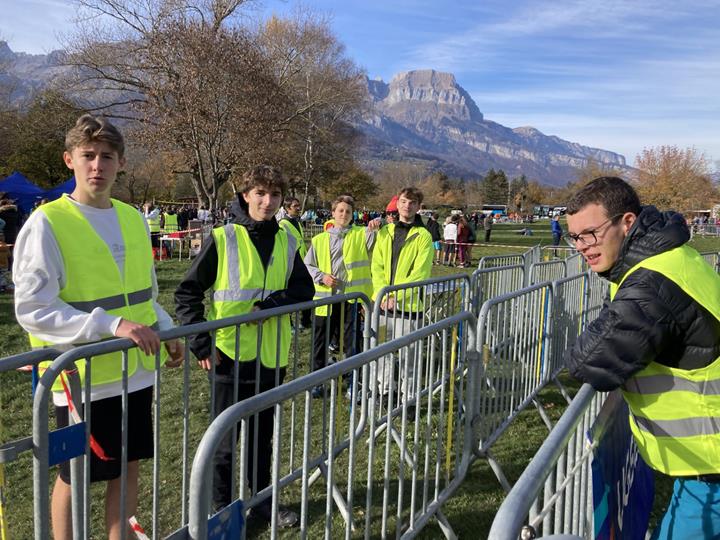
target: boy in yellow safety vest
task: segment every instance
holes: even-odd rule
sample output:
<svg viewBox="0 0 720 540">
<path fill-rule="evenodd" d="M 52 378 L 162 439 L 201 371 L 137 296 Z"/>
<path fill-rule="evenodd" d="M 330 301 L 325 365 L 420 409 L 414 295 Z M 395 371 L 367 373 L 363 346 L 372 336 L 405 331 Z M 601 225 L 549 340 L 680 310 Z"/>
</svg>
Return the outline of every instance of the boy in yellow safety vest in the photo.
<svg viewBox="0 0 720 540">
<path fill-rule="evenodd" d="M 292 236 L 279 226 L 275 218 L 287 189 L 287 181 L 278 168 L 260 164 L 243 175 L 237 203 L 233 208 L 233 221 L 225 226 L 215 228 L 175 292 L 176 314 L 183 325 L 206 321 L 203 302 L 207 289 L 213 290 L 207 319 L 215 320 L 311 300 L 314 290 L 311 279 L 299 254 L 299 247 Z M 235 325 L 218 330 L 215 337 L 216 348 L 214 386 L 215 402 L 210 405 L 215 416 L 235 403 L 272 388 L 284 381 L 291 339 L 290 318 L 286 315 L 267 320 L 261 325 L 262 336 L 258 344 L 259 324 L 240 325 L 239 348 L 237 358 Z M 268 486 L 271 479 L 272 438 L 274 412 L 272 408 L 259 413 L 257 427 L 253 416 L 248 425 L 248 455 L 246 481 L 253 495 Z M 237 496 L 231 492 L 232 480 L 232 448 L 235 443 L 229 435 L 223 441 L 214 458 L 213 489 L 213 506 L 218 510 L 230 504 Z M 201 367 L 210 372 L 213 366 L 211 335 L 205 333 L 191 337 L 189 344 Z M 251 510 L 254 521 L 271 522 L 271 499 L 267 498 Z M 297 522 L 297 514 L 283 507 L 278 516 L 278 527 L 289 527 Z"/>
<path fill-rule="evenodd" d="M 107 481 L 105 512 L 107 538 L 120 540 L 122 522 L 134 514 L 137 507 L 139 460 L 153 457 L 152 401 L 155 355 L 162 345 L 154 329 L 167 329 L 173 326 L 172 320 L 157 302 L 158 287 L 153 265 L 148 227 L 135 208 L 109 197 L 118 172 L 125 163 L 123 137 L 117 129 L 105 119 L 84 114 L 67 134 L 64 162 L 75 173 L 76 187 L 72 193 L 38 208 L 22 229 L 15 245 L 16 258 L 13 273 L 15 281 L 15 309 L 18 322 L 29 333 L 32 347 L 52 346 L 60 349 L 113 336 L 129 338 L 139 347 L 129 351 L 127 481 L 126 516 L 120 516 L 121 466 L 122 355 L 115 353 L 96 357 L 92 365 L 91 416 L 91 435 L 98 446 L 91 454 L 90 482 Z M 72 539 L 70 478 L 68 463 L 63 463 L 53 490 L 51 506 L 54 539 Z M 53 393 L 58 427 L 68 425 L 68 401 L 61 388 Z M 165 344 L 173 359 L 167 363 L 174 368 L 182 361 L 182 345 L 174 340 Z M 85 362 L 75 362 L 83 377 Z"/>
<path fill-rule="evenodd" d="M 565 360 L 572 375 L 602 391 L 621 389 L 630 411 L 630 427 L 639 452 L 650 467 L 676 479 L 673 495 L 666 512 L 653 534 L 654 539 L 720 538 L 720 356 L 720 276 L 693 248 L 686 245 L 691 236 L 683 216 L 673 211 L 660 212 L 653 206 L 642 206 L 634 189 L 618 177 L 599 177 L 583 187 L 567 204 L 567 241 L 583 255 L 593 272 L 610 281 L 610 301 L 566 353 Z"/>
<path fill-rule="evenodd" d="M 370 257 L 380 220 L 373 220 L 365 227 L 353 225 L 352 221 L 355 202 L 350 195 L 341 195 L 333 201 L 331 208 L 332 212 L 333 224 L 329 229 L 315 236 L 305 258 L 305 263 L 315 285 L 315 299 L 322 299 L 338 294 L 357 292 L 365 293 L 370 298 L 372 294 L 372 281 L 370 271 Z M 316 309 L 316 315 L 313 327 L 313 370 L 327 366 L 327 351 L 334 337 L 343 334 L 343 345 L 345 357 L 356 353 L 359 340 L 359 318 L 357 301 L 345 302 L 340 306 L 322 306 Z M 323 396 L 323 387 L 315 387 L 312 394 L 315 398 Z"/>
<path fill-rule="evenodd" d="M 423 198 L 422 192 L 414 187 L 406 187 L 397 195 L 396 208 L 398 217 L 394 222 L 383 227 L 378 234 L 372 260 L 373 301 L 381 303 L 380 331 L 390 340 L 407 334 L 417 329 L 421 320 L 423 308 L 422 288 L 412 287 L 379 297 L 380 289 L 390 285 L 397 285 L 425 280 L 431 276 L 434 249 L 431 235 L 418 214 Z M 403 351 L 403 363 L 395 368 L 393 355 L 378 359 L 376 374 L 380 394 L 389 394 L 392 378 L 398 379 L 400 392 L 405 399 L 414 398 L 417 379 L 415 377 L 416 370 L 415 345 L 410 345 Z"/>
</svg>

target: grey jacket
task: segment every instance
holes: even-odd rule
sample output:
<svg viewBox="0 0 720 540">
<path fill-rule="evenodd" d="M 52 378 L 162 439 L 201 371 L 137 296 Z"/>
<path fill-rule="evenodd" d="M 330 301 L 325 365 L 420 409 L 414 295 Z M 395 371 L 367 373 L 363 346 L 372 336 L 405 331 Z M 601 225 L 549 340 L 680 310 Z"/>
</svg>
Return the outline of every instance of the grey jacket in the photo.
<svg viewBox="0 0 720 540">
<path fill-rule="evenodd" d="M 344 228 L 333 226 L 327 232 L 330 237 L 330 254 L 332 275 L 342 283 L 334 292 L 339 294 L 344 291 L 344 285 L 347 280 L 347 272 L 343 258 L 343 246 L 344 238 L 350 230 L 351 226 Z M 313 245 L 311 244 L 304 259 L 305 264 L 311 276 L 314 283 L 321 284 L 325 273 L 320 270 L 316 253 Z M 373 230 L 366 228 L 366 246 L 369 254 L 371 253 L 376 237 L 377 230 Z"/>
</svg>

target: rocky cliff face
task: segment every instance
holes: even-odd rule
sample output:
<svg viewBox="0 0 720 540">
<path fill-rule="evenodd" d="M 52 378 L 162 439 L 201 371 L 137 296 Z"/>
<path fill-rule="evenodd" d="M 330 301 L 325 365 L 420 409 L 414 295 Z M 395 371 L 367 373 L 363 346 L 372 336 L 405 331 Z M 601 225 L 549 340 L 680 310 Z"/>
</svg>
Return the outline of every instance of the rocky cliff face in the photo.
<svg viewBox="0 0 720 540">
<path fill-rule="evenodd" d="M 357 126 L 366 135 L 364 147 L 359 150 L 361 161 L 371 169 L 384 160 L 410 160 L 424 162 L 433 170 L 440 170 L 452 176 L 479 177 L 491 168 L 502 168 L 511 178 L 520 174 L 547 184 L 563 185 L 576 177 L 575 168 L 584 166 L 589 158 L 622 171 L 627 169 L 624 157 L 615 153 L 582 145 L 544 134 L 532 127 L 508 128 L 485 118 L 471 97 L 457 82 L 454 75 L 429 69 L 398 73 L 389 83 L 379 80 L 368 80 L 368 98 L 372 104 L 371 110 Z M 4 89 L 11 89 L 10 100 L 21 107 L 34 92 L 47 87 L 69 68 L 61 66 L 63 51 L 55 51 L 47 55 L 35 55 L 13 52 L 5 41 L 0 41 L 0 82 Z"/>
<path fill-rule="evenodd" d="M 389 84 L 379 80 L 368 80 L 369 99 L 373 102 L 373 109 L 359 126 L 367 134 L 369 151 L 363 154 L 371 162 L 374 154 L 395 154 L 397 160 L 411 154 L 415 158 L 419 154 L 450 169 L 462 171 L 464 176 L 480 176 L 492 167 L 503 169 L 512 176 L 522 174 L 545 183 L 560 185 L 575 178 L 575 169 L 584 166 L 589 159 L 620 170 L 627 168 L 624 156 L 615 153 L 582 145 L 544 134 L 532 127 L 509 128 L 485 119 L 470 95 L 458 84 L 453 75 L 432 70 L 420 70 L 396 74 Z"/>
<path fill-rule="evenodd" d="M 48 87 L 55 78 L 66 72 L 68 68 L 60 65 L 64 54 L 62 51 L 54 51 L 46 55 L 40 54 L 36 55 L 19 52 L 13 52 L 5 41 L 0 41 L 0 82 L 6 88 L 10 90 L 10 102 L 19 106 L 37 91 Z"/>
</svg>

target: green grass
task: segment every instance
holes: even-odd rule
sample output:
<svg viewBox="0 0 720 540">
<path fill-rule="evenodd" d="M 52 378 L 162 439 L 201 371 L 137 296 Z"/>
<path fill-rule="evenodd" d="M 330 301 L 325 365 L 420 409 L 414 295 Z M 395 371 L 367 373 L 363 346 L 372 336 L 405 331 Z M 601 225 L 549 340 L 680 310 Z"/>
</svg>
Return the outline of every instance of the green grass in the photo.
<svg viewBox="0 0 720 540">
<path fill-rule="evenodd" d="M 162 374 L 161 415 L 161 439 L 160 528 L 166 535 L 179 524 L 181 479 L 180 468 L 182 450 L 182 398 L 183 370 L 164 370 Z M 467 478 L 454 498 L 442 509 L 460 537 L 482 538 L 486 535 L 505 494 L 485 461 L 478 460 L 472 466 Z M 547 435 L 547 431 L 534 408 L 522 413 L 492 449 L 510 481 L 516 480 Z M 3 422 L 0 444 L 31 434 L 31 401 L 29 375 L 16 372 L 1 372 L 0 377 L 0 416 Z M 17 462 L 6 465 L 7 510 L 11 538 L 30 538 L 32 534 L 32 467 L 30 454 L 25 452 Z M 474 263 L 484 255 L 521 252 L 533 245 L 550 243 L 549 221 L 530 225 L 536 233 L 531 237 L 517 235 L 515 231 L 528 225 L 496 225 L 492 231 L 492 246 L 475 247 L 472 254 Z M 206 376 L 192 362 L 190 369 L 190 450 L 196 448 L 209 419 L 208 406 L 209 394 Z M 14 321 L 12 295 L 2 294 L 0 298 L 0 358 L 28 350 L 26 335 Z M 159 301 L 170 313 L 174 313 L 172 294 L 177 283 L 189 266 L 189 261 L 173 261 L 158 262 L 157 271 L 160 293 Z M 141 524 L 150 529 L 152 478 L 151 461 L 142 465 L 141 506 L 138 514 Z M 557 389 L 553 386 L 544 389 L 539 399 L 552 419 L 556 421 L 565 409 L 565 403 Z M 102 494 L 98 485 L 93 487 L 93 537 L 102 537 Z M 667 479 L 660 478 L 654 514 L 660 513 L 669 493 Z M 692 243 L 701 251 L 719 251 L 720 243 L 717 239 L 699 238 Z M 324 515 L 324 498 L 316 488 L 311 510 L 315 517 Z M 473 269 L 433 267 L 434 275 L 447 275 L 462 272 L 470 273 Z M 437 538 L 441 531 L 432 521 L 420 538 Z M 314 420 L 322 417 L 319 401 L 313 404 L 314 434 L 322 431 Z M 323 530 L 322 518 L 311 529 L 310 537 L 319 537 Z M 289 488 L 283 495 L 284 502 L 291 502 L 297 493 L 296 488 Z M 301 366 L 305 369 L 309 343 L 301 344 L 300 355 L 304 357 Z M 382 482 L 382 472 L 376 471 L 375 486 Z M 373 521 L 379 520 L 379 505 L 373 513 Z M 364 503 L 364 496 L 357 495 L 356 504 Z M 337 531 L 339 519 L 335 516 L 333 530 Z M 282 534 L 294 538 L 296 530 Z M 498 247 L 500 243 L 520 248 Z M 572 391 L 578 387 L 566 380 Z M 346 426 L 348 421 L 344 420 L 338 426 Z M 290 443 L 283 441 L 284 449 Z"/>
</svg>

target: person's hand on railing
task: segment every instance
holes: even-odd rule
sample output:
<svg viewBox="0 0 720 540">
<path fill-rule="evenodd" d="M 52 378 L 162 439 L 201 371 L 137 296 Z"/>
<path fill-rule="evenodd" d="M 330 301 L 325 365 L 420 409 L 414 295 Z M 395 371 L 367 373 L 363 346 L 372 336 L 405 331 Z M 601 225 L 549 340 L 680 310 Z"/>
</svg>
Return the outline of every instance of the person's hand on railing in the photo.
<svg viewBox="0 0 720 540">
<path fill-rule="evenodd" d="M 385 311 L 393 311 L 395 307 L 395 297 L 393 296 L 384 297 L 381 303 L 381 309 Z"/>
<path fill-rule="evenodd" d="M 156 332 L 147 326 L 122 319 L 115 332 L 115 337 L 127 338 L 131 339 L 146 355 L 154 355 L 160 350 L 161 342 Z"/>
<path fill-rule="evenodd" d="M 174 339 L 164 343 L 166 349 L 170 357 L 165 364 L 168 368 L 175 368 L 180 366 L 183 364 L 185 352 L 185 348 L 180 339 Z"/>
<path fill-rule="evenodd" d="M 210 371 L 212 367 L 211 361 L 211 357 L 210 356 L 203 359 L 198 360 L 198 364 L 200 368 L 206 371 Z M 220 364 L 220 359 L 216 356 L 215 363 L 216 366 Z"/>
</svg>

